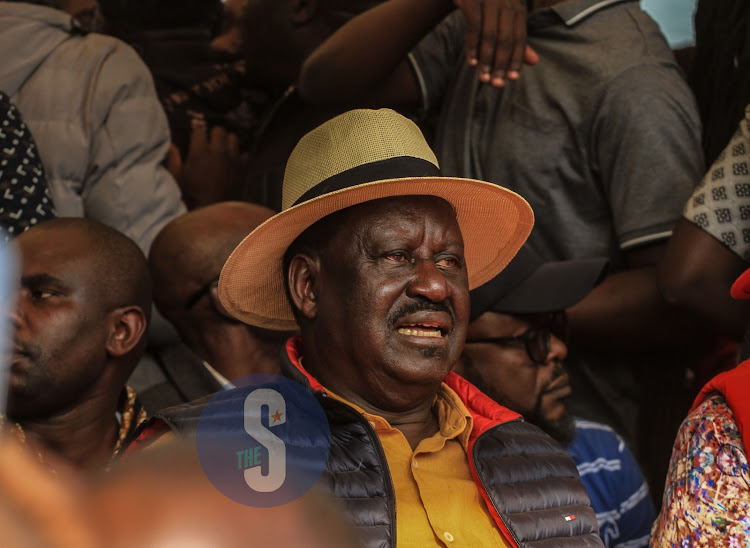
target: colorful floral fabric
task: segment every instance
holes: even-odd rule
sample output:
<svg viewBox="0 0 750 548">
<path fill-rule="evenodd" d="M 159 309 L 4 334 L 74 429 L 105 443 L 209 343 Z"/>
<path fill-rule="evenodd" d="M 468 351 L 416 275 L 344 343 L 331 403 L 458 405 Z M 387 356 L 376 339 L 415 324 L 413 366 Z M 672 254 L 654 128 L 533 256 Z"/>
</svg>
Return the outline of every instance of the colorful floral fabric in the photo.
<svg viewBox="0 0 750 548">
<path fill-rule="evenodd" d="M 652 531 L 651 546 L 656 547 L 742 547 L 750 545 L 750 474 L 746 452 L 731 410 L 723 396 L 717 393 L 709 398 L 691 412 L 682 424 L 674 444 L 661 511 Z"/>
</svg>

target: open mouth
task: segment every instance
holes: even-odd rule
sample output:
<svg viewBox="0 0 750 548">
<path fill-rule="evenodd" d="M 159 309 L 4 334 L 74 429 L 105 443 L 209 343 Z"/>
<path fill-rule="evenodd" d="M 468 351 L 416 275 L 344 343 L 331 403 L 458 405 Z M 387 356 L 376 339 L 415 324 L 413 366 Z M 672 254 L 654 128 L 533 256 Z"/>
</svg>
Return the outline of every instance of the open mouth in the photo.
<svg viewBox="0 0 750 548">
<path fill-rule="evenodd" d="M 415 324 L 417 325 L 404 325 L 398 328 L 397 332 L 402 335 L 409 336 L 440 338 L 446 336 L 443 330 L 440 326 L 421 325 Z"/>
</svg>

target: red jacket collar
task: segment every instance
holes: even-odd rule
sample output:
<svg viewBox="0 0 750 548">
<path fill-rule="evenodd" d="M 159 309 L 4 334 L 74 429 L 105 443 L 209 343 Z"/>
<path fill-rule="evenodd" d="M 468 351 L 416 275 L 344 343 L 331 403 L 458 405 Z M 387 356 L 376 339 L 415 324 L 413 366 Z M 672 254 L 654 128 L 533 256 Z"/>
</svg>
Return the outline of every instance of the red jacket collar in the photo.
<svg viewBox="0 0 750 548">
<path fill-rule="evenodd" d="M 719 374 L 705 385 L 694 402 L 691 412 L 708 398 L 712 393 L 717 392 L 722 394 L 732 411 L 734 420 L 742 437 L 745 448 L 750 448 L 750 359 L 738 364 L 734 369 Z"/>
<path fill-rule="evenodd" d="M 469 440 L 475 439 L 485 431 L 498 424 L 511 421 L 520 418 L 519 414 L 500 405 L 481 392 L 469 382 L 455 373 L 450 372 L 444 380 L 445 384 L 456 392 L 471 414 L 474 422 L 474 426 Z M 301 340 L 299 336 L 288 339 L 286 346 L 286 350 L 291 363 L 308 381 L 313 390 L 328 393 L 324 386 L 300 365 L 301 349 Z"/>
</svg>

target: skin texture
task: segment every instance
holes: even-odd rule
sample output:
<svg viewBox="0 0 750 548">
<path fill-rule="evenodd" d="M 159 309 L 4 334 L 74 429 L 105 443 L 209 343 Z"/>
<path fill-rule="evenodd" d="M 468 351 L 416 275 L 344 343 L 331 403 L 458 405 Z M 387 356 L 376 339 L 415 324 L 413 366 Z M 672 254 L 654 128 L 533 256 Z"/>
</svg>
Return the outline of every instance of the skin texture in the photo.
<svg viewBox="0 0 750 548">
<path fill-rule="evenodd" d="M 522 342 L 503 345 L 496 343 L 467 343 L 456 371 L 500 404 L 522 414 L 528 421 L 541 428 L 564 445 L 571 441 L 574 430 L 572 418 L 568 413 L 565 401 L 571 393 L 568 377 L 562 364 L 567 355 L 567 347 L 562 341 L 553 335 L 550 342 L 550 350 L 545 365 L 537 365 L 530 358 Z M 523 317 L 487 311 L 469 325 L 466 338 L 513 337 L 521 335 L 531 327 L 534 317 Z"/>
<path fill-rule="evenodd" d="M 659 287 L 667 302 L 690 312 L 721 333 L 738 341 L 742 340 L 745 327 L 750 323 L 750 303 L 733 299 L 730 294 L 730 289 L 735 279 L 750 266 L 739 256 L 698 226 L 683 218 L 678 223 L 668 244 L 664 256 L 659 265 L 658 274 Z"/>
<path fill-rule="evenodd" d="M 285 341 L 292 333 L 268 331 L 244 324 L 226 314 L 218 299 L 216 284 L 188 310 L 185 305 L 191 297 L 219 274 L 224 263 L 234 249 L 244 237 L 273 214 L 271 210 L 258 205 L 241 202 L 224 202 L 196 210 L 177 218 L 165 226 L 155 239 L 149 255 L 149 264 L 154 283 L 154 300 L 158 309 L 176 328 L 183 342 L 229 380 L 253 373 L 278 373 L 278 356 Z"/>
<path fill-rule="evenodd" d="M 672 305 L 664 299 L 657 283 L 657 266 L 664 253 L 667 243 L 658 243 L 635 248 L 625 253 L 627 269 L 608 276 L 582 300 L 566 310 L 572 336 L 578 348 L 593 348 L 615 350 L 625 353 L 637 351 L 678 352 L 694 356 L 696 351 L 701 352 L 709 349 L 714 341 L 714 333 L 692 315 L 685 314 L 681 308 Z"/>
<path fill-rule="evenodd" d="M 377 200 L 349 208 L 337 230 L 317 257 L 299 253 L 292 259 L 289 269 L 289 285 L 293 305 L 300 311 L 304 365 L 324 386 L 368 411 L 384 417 L 403 432 L 411 443 L 438 429 L 431 411 L 432 401 L 442 381 L 458 359 L 464 341 L 469 309 L 468 280 L 463 254 L 463 241 L 453 210 L 447 202 L 433 197 L 401 197 Z M 411 336 L 398 331 L 409 328 L 442 333 L 439 337 Z"/>
<path fill-rule="evenodd" d="M 47 414 L 59 408 L 71 405 L 70 399 L 91 389 L 91 384 L 102 374 L 106 358 L 105 348 L 107 333 L 103 327 L 107 311 L 100 305 L 89 261 L 80 261 L 73 249 L 82 243 L 76 238 L 53 244 L 32 236 L 20 242 L 24 265 L 18 311 L 15 317 L 15 354 L 12 364 L 10 382 L 11 391 L 10 410 L 14 415 Z"/>
<path fill-rule="evenodd" d="M 145 259 L 135 244 L 112 229 L 84 219 L 59 219 L 49 221 L 22 234 L 16 240 L 22 261 L 21 281 L 16 310 L 10 315 L 14 330 L 9 383 L 8 414 L 12 420 L 19 421 L 31 438 L 82 465 L 104 459 L 111 454 L 117 427 L 114 416 L 119 395 L 143 348 L 143 335 L 147 327 L 150 290 Z M 139 288 L 133 276 L 143 282 Z"/>
</svg>

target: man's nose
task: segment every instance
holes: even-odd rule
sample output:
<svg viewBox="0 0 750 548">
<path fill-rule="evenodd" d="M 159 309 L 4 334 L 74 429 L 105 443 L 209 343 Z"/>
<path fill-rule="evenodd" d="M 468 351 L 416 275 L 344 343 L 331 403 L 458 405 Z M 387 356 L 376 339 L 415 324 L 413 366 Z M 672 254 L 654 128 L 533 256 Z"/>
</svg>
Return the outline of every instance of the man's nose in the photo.
<svg viewBox="0 0 750 548">
<path fill-rule="evenodd" d="M 552 333 L 550 336 L 550 349 L 547 358 L 547 362 L 561 361 L 561 362 L 565 360 L 568 354 L 567 345 L 559 338 Z"/>
<path fill-rule="evenodd" d="M 18 292 L 11 296 L 10 300 L 4 303 L 9 309 L 8 317 L 12 327 L 16 329 L 21 326 L 23 319 L 23 313 L 21 309 L 22 304 L 21 300 L 23 296 Z"/>
<path fill-rule="evenodd" d="M 444 274 L 432 259 L 415 259 L 414 275 L 408 289 L 408 296 L 422 296 L 433 302 L 442 302 L 447 298 L 449 293 L 448 284 Z"/>
</svg>

